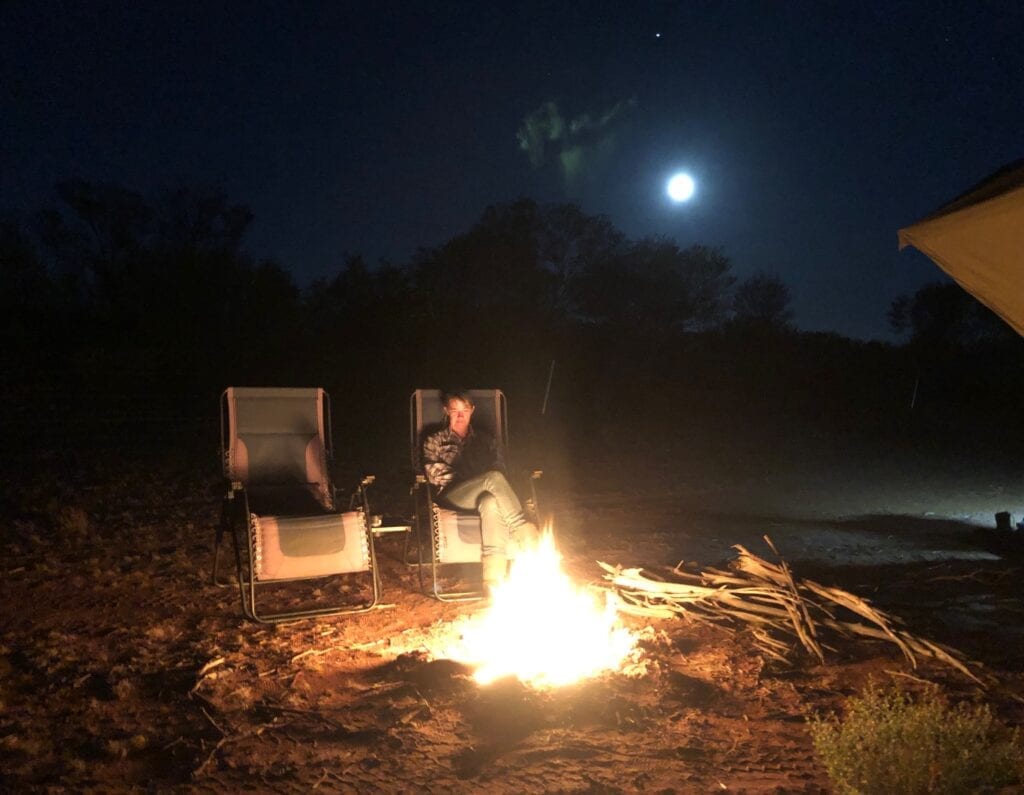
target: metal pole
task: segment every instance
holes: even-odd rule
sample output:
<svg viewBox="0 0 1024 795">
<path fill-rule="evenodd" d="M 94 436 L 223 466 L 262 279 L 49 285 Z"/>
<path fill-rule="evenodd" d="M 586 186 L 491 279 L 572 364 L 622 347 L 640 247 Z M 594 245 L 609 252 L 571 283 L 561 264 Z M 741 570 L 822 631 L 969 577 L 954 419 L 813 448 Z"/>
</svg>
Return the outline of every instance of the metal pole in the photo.
<svg viewBox="0 0 1024 795">
<path fill-rule="evenodd" d="M 545 415 L 552 381 L 555 364 L 555 360 L 552 360 L 549 369 L 549 373 L 547 381 L 545 393 L 542 405 L 541 415 Z"/>
</svg>

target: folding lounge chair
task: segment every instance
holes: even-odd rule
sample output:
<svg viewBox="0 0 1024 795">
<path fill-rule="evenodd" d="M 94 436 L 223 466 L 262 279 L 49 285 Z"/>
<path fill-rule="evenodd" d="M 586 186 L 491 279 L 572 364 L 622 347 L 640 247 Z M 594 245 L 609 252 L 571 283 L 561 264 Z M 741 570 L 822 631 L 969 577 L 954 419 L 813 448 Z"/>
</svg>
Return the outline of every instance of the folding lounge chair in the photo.
<svg viewBox="0 0 1024 795">
<path fill-rule="evenodd" d="M 455 591 L 444 591 L 442 567 L 448 564 L 480 564 L 482 556 L 482 535 L 480 519 L 477 513 L 452 510 L 437 504 L 435 490 L 425 478 L 422 457 L 422 444 L 427 435 L 440 428 L 444 422 L 443 393 L 439 390 L 419 389 L 410 398 L 410 433 L 411 459 L 414 477 L 416 563 L 419 567 L 421 591 L 426 592 L 423 582 L 423 569 L 429 566 L 432 583 L 432 595 L 442 601 L 465 601 L 483 598 L 483 588 Z M 509 462 L 509 438 L 506 397 L 501 390 L 469 390 L 475 408 L 472 425 L 491 434 Z M 534 471 L 531 478 L 531 498 L 524 507 L 528 513 L 536 513 L 536 481 L 542 472 Z"/>
<path fill-rule="evenodd" d="M 357 488 L 346 511 L 339 511 L 329 469 L 332 458 L 329 397 L 321 388 L 227 388 L 221 398 L 221 453 L 226 486 L 221 523 L 216 532 L 213 577 L 217 585 L 229 584 L 218 579 L 218 560 L 224 533 L 231 532 L 243 613 L 258 622 L 273 623 L 307 617 L 369 611 L 380 601 L 380 587 L 365 491 L 374 478 L 366 476 Z M 274 600 L 287 600 L 288 608 L 265 613 L 257 605 L 257 592 L 267 593 L 266 586 L 306 580 L 319 588 L 320 595 L 307 593 L 305 607 L 294 607 L 294 589 L 289 587 L 274 588 Z M 342 582 L 352 579 L 362 597 L 358 600 L 343 597 Z M 340 598 L 321 601 L 324 592 Z"/>
</svg>

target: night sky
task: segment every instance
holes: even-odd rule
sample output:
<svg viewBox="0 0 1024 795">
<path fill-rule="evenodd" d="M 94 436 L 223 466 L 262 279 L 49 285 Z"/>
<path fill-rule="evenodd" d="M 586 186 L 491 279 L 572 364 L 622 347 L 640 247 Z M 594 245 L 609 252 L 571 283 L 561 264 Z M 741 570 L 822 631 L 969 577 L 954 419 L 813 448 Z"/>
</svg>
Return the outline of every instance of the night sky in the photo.
<svg viewBox="0 0 1024 795">
<path fill-rule="evenodd" d="M 336 272 L 347 252 L 404 263 L 419 246 L 434 246 L 469 228 L 487 205 L 529 196 L 540 201 L 574 201 L 589 213 L 602 213 L 631 238 L 653 235 L 723 247 L 740 279 L 758 270 L 778 275 L 791 287 L 799 328 L 887 339 L 885 312 L 893 297 L 943 276 L 926 257 L 896 250 L 896 233 L 1000 166 L 1024 155 L 1024 5 L 1018 2 L 566 3 L 243 3 L 57 2 L 9 0 L 0 5 L 0 211 L 23 215 L 55 200 L 54 182 L 73 177 L 117 183 L 147 194 L 184 184 L 217 186 L 256 214 L 246 242 L 251 255 L 280 261 L 301 283 Z M 697 196 L 683 206 L 669 203 L 663 185 L 675 169 L 687 169 L 697 181 Z"/>
</svg>

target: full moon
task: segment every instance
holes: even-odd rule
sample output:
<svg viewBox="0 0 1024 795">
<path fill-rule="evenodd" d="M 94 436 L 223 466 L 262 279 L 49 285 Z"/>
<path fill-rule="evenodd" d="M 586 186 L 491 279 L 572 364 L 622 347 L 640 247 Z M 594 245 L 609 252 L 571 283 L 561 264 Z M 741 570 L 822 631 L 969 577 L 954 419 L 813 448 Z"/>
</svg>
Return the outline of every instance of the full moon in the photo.
<svg viewBox="0 0 1024 795">
<path fill-rule="evenodd" d="M 675 202 L 683 202 L 689 200 L 693 195 L 695 191 L 695 184 L 693 179 L 686 173 L 677 173 L 670 178 L 667 185 L 667 192 L 670 198 Z"/>
</svg>

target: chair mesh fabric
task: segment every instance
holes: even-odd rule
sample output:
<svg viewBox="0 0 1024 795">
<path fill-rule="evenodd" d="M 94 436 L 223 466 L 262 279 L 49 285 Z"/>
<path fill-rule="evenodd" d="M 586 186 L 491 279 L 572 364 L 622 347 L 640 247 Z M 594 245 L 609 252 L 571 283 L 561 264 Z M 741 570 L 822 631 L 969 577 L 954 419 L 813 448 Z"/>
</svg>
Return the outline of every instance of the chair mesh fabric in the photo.
<svg viewBox="0 0 1024 795">
<path fill-rule="evenodd" d="M 229 479 L 241 481 L 247 486 L 298 484 L 316 484 L 321 508 L 332 509 L 324 439 L 323 412 L 323 392 L 319 389 L 272 389 L 235 387 L 227 390 L 228 403 L 229 439 L 225 473 Z"/>
<path fill-rule="evenodd" d="M 434 512 L 436 556 L 439 563 L 465 563 L 480 562 L 482 557 L 480 517 L 476 514 L 459 512 L 435 506 Z"/>
<path fill-rule="evenodd" d="M 247 485 L 268 484 L 299 483 L 307 482 L 306 449 L 314 439 L 305 435 L 289 434 L 247 433 L 238 435 L 239 446 L 244 446 L 248 472 L 245 481 Z"/>
<path fill-rule="evenodd" d="M 422 473 L 423 469 L 421 457 L 423 442 L 427 435 L 442 426 L 445 420 L 442 390 L 417 390 L 414 394 L 414 437 L 412 441 L 412 463 L 415 472 Z M 473 426 L 491 434 L 499 447 L 507 452 L 508 440 L 504 437 L 505 429 L 504 419 L 502 415 L 503 393 L 499 390 L 478 390 L 467 390 L 475 406 L 472 421 Z"/>
<path fill-rule="evenodd" d="M 261 433 L 319 435 L 322 431 L 322 390 L 315 388 L 258 388 L 234 387 L 229 390 L 233 395 L 238 409 L 236 416 L 237 433 Z"/>
<path fill-rule="evenodd" d="M 260 581 L 293 579 L 326 575 L 369 571 L 371 566 L 368 531 L 365 517 L 361 511 L 351 511 L 339 514 L 327 514 L 320 516 L 259 516 L 254 514 L 249 518 L 252 537 L 255 578 Z"/>
</svg>

